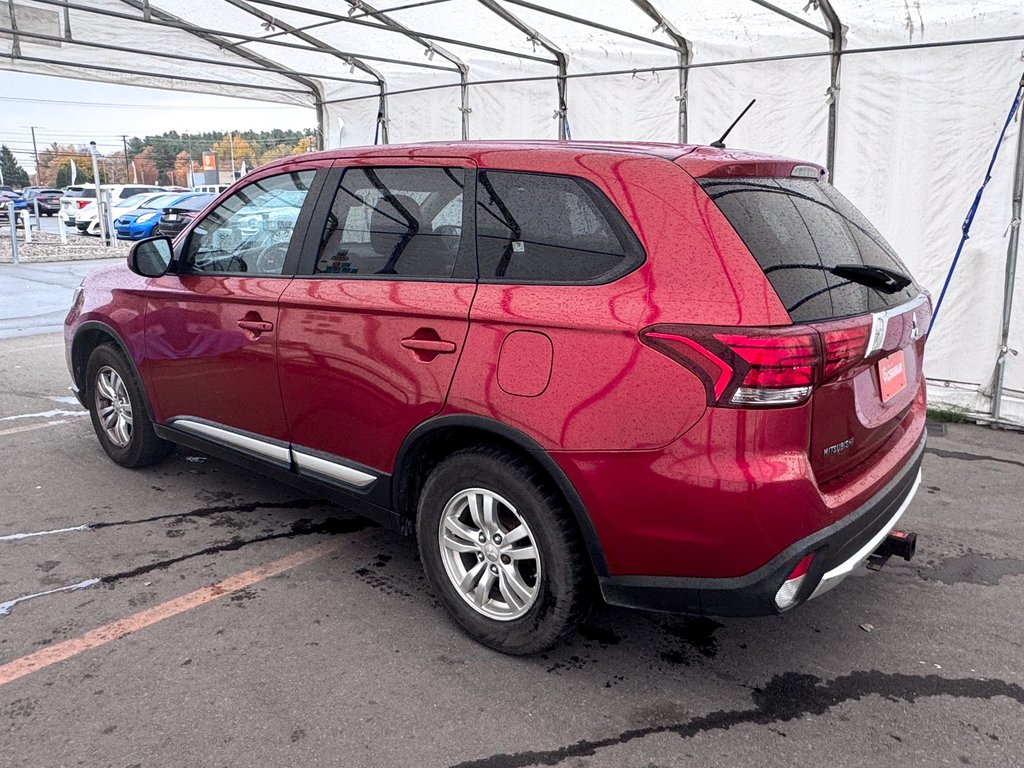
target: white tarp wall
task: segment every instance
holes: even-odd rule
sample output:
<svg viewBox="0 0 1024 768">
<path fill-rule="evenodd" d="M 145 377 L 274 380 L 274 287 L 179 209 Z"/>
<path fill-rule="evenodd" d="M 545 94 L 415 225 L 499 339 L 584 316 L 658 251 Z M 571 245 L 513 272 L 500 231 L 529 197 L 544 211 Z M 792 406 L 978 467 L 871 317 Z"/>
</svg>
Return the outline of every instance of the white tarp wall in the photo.
<svg viewBox="0 0 1024 768">
<path fill-rule="evenodd" d="M 632 0 L 536 0 L 536 4 L 495 0 L 496 5 L 540 34 L 533 38 L 481 0 L 380 1 L 381 17 L 364 0 L 166 0 L 147 3 L 140 0 L 15 0 L 18 29 L 61 40 L 20 37 L 16 56 L 11 33 L 0 32 L 0 68 L 320 105 L 326 146 L 366 145 L 384 137 L 379 117 L 381 82 L 387 89 L 387 132 L 391 143 L 461 138 L 463 118 L 457 61 L 468 69 L 468 138 L 558 138 L 555 49 L 567 58 L 567 124 L 573 138 L 676 142 L 680 123 L 676 43 Z M 842 61 L 835 182 L 889 239 L 922 283 L 937 297 L 959 238 L 962 221 L 978 186 L 1024 67 L 1024 0 L 832 0 L 846 31 Z M 774 0 L 794 21 L 752 0 L 651 1 L 689 44 L 690 62 L 686 100 L 689 142 L 713 141 L 753 97 L 759 101 L 729 137 L 729 145 L 826 162 L 830 67 L 825 19 L 812 1 Z M 1006 254 L 1010 228 L 1014 153 L 1019 121 L 1013 122 L 932 338 L 926 365 L 933 400 L 988 412 L 999 343 Z M 1003 418 L 1024 424 L 1024 354 L 1007 358 Z M 1018 276 L 1009 347 L 1024 351 L 1024 276 Z M 1005 42 L 900 51 L 856 52 L 862 49 L 990 38 L 1013 37 Z M 160 51 L 242 66 L 236 69 L 151 55 Z M 78 46 L 75 40 L 144 50 L 138 54 Z M 178 28 L 168 18 L 221 35 L 214 41 Z M 543 12 L 539 6 L 612 28 L 602 30 Z M 735 60 L 807 54 L 814 57 L 741 64 Z M 0 29 L 11 30 L 9 3 L 0 1 Z M 271 63 L 260 72 L 253 61 Z"/>
</svg>

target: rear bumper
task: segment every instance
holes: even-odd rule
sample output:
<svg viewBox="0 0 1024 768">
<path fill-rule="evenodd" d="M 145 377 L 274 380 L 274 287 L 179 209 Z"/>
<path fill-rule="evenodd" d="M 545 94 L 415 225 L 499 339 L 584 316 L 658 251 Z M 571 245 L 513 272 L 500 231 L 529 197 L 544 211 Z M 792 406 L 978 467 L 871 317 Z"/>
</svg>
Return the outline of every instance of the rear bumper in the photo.
<svg viewBox="0 0 1024 768">
<path fill-rule="evenodd" d="M 601 577 L 600 584 L 604 598 L 609 604 L 652 610 L 720 616 L 754 616 L 780 613 L 774 602 L 775 594 L 787 577 L 804 557 L 813 553 L 814 557 L 807 577 L 802 584 L 794 605 L 798 605 L 829 590 L 840 582 L 873 552 L 907 509 L 918 487 L 925 441 L 923 436 L 900 471 L 881 489 L 864 504 L 835 523 L 792 544 L 764 565 L 752 572 L 739 577 L 717 578 L 619 576 Z"/>
</svg>

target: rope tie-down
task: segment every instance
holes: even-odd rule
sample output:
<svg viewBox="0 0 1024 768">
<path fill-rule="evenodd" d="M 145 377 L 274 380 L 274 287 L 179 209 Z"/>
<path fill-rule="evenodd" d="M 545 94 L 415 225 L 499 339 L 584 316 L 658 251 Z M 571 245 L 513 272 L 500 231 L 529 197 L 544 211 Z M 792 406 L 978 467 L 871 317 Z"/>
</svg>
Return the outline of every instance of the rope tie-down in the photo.
<svg viewBox="0 0 1024 768">
<path fill-rule="evenodd" d="M 930 334 L 935 322 L 966 242 L 970 236 L 970 230 L 976 213 L 987 185 L 991 179 L 991 175 L 1006 133 L 1020 106 L 1024 89 L 1024 75 L 1022 75 L 1014 99 L 995 146 L 983 180 L 969 209 L 961 229 L 963 232 L 934 309 L 928 330 Z"/>
</svg>

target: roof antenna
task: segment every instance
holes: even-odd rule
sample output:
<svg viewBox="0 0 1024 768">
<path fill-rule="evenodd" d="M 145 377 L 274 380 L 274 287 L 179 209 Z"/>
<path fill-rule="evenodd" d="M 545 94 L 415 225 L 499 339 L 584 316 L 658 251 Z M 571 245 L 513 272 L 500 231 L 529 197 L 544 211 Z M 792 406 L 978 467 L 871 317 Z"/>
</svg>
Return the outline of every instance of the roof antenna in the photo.
<svg viewBox="0 0 1024 768">
<path fill-rule="evenodd" d="M 725 148 L 725 140 L 733 129 L 754 104 L 756 102 L 756 98 L 750 101 L 750 102 L 717 141 L 711 143 L 710 146 L 714 148 L 721 149 Z"/>
</svg>

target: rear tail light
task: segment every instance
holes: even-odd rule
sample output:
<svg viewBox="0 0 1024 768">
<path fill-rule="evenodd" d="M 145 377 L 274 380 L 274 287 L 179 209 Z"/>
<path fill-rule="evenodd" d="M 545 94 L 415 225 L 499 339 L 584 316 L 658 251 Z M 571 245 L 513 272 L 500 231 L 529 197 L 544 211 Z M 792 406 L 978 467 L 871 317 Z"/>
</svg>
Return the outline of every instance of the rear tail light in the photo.
<svg viewBox="0 0 1024 768">
<path fill-rule="evenodd" d="M 679 363 L 699 377 L 705 386 L 709 405 L 728 407 L 762 407 L 795 405 L 805 402 L 818 384 L 841 375 L 862 361 L 871 329 L 870 317 L 813 328 L 809 326 L 724 328 L 686 325 L 658 325 L 645 329 L 640 335 L 643 342 Z"/>
<path fill-rule="evenodd" d="M 783 583 L 775 595 L 775 603 L 779 610 L 785 610 L 793 606 L 809 571 L 814 556 L 810 553 L 800 561 Z"/>
<path fill-rule="evenodd" d="M 80 200 L 75 201 L 75 204 L 78 209 L 81 209 L 87 206 L 91 201 L 86 199 Z"/>
</svg>

